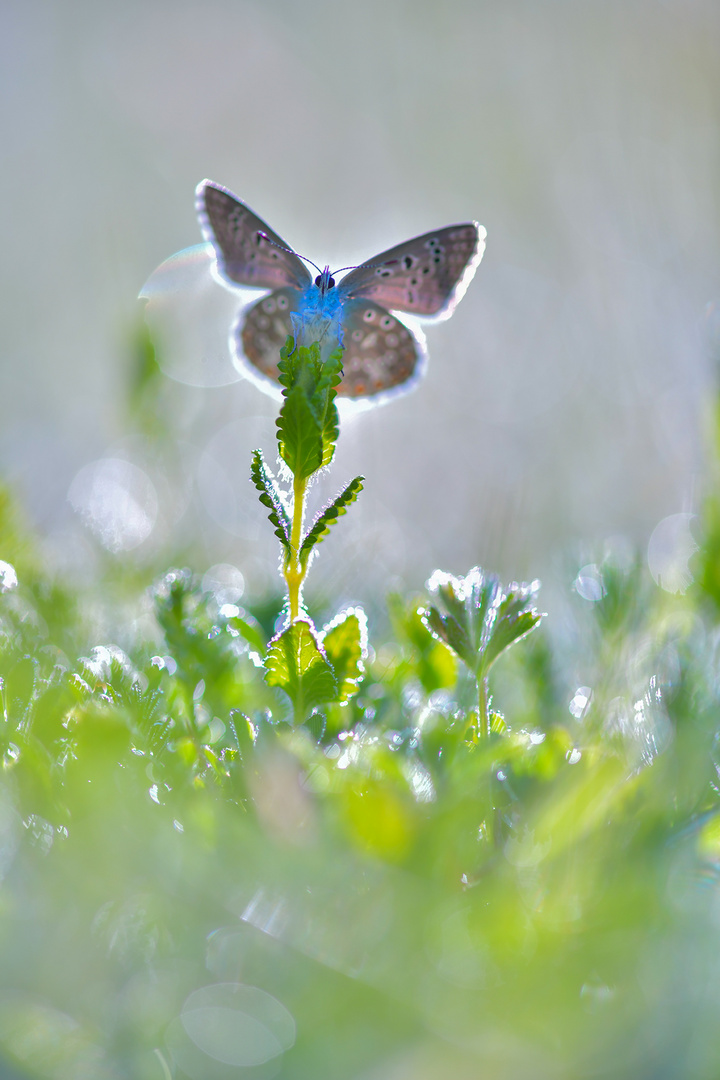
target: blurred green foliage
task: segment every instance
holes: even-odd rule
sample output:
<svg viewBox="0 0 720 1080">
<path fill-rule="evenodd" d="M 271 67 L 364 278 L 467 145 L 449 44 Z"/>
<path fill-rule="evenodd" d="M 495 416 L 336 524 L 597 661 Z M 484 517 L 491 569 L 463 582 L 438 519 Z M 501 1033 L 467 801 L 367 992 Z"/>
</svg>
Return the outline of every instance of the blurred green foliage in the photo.
<svg viewBox="0 0 720 1080">
<path fill-rule="evenodd" d="M 188 570 L 168 572 L 154 589 L 156 637 L 127 651 L 87 639 L 81 604 L 48 583 L 6 497 L 0 530 L 19 583 L 6 571 L 0 605 L 3 771 L 0 792 L 0 936 L 3 960 L 0 1037 L 7 1075 L 30 1078 L 307 1077 L 714 1077 L 720 1072 L 718 930 L 718 781 L 717 626 L 699 585 L 690 597 L 672 597 L 654 588 L 637 565 L 599 564 L 605 595 L 595 604 L 570 596 L 576 611 L 573 633 L 556 644 L 546 627 L 498 659 L 491 676 L 505 724 L 484 740 L 475 738 L 476 687 L 469 672 L 426 627 L 419 613 L 428 600 L 391 598 L 393 638 L 361 645 L 361 612 L 347 612 L 321 635 L 304 622 L 314 663 L 325 662 L 329 684 L 298 706 L 287 686 L 289 655 L 263 665 L 268 636 L 251 610 L 217 603 Z M 568 707 L 582 665 L 592 688 L 572 713 Z"/>
<path fill-rule="evenodd" d="M 709 497 L 693 586 L 684 597 L 656 589 L 639 560 L 597 557 L 594 601 L 569 588 L 563 625 L 539 624 L 536 584 L 506 586 L 476 566 L 463 579 L 436 572 L 425 596 L 390 596 L 388 630 L 376 628 L 358 607 L 341 611 L 320 631 L 305 610 L 290 623 L 282 604 L 225 603 L 187 569 L 169 570 L 151 587 L 153 615 L 127 628 L 127 608 L 147 604 L 136 570 L 121 561 L 87 595 L 53 584 L 9 496 L 0 494 L 0 1076 L 22 1080 L 270 1080 L 435 1080 L 682 1077 L 715 1080 L 720 1073 L 720 904 L 720 711 L 718 707 L 718 533 L 716 503 Z M 324 378 L 320 368 L 305 400 L 295 384 L 278 433 L 290 459 L 318 463 L 338 434 L 329 412 L 306 407 Z M 290 551 L 293 508 L 258 454 L 252 475 L 284 552 Z M 123 595 L 123 647 L 97 639 L 90 614 L 102 592 L 107 606 Z M 345 511 L 361 488 L 359 479 L 316 520 L 314 545 Z M 136 393 L 151 393 L 154 357 L 146 348 Z"/>
</svg>

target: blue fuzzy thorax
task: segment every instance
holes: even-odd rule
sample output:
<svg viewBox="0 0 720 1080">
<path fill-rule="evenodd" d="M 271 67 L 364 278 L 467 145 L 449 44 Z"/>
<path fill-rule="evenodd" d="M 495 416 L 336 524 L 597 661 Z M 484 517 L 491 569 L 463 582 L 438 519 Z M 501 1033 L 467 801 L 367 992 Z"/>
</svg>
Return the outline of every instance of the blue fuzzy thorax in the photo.
<svg viewBox="0 0 720 1080">
<path fill-rule="evenodd" d="M 343 307 L 338 288 L 330 284 L 331 278 L 327 270 L 312 284 L 301 294 L 297 311 L 290 314 L 296 340 L 299 344 L 307 346 L 314 342 L 320 342 L 323 354 L 328 353 L 342 343 L 342 330 L 341 319 Z"/>
</svg>

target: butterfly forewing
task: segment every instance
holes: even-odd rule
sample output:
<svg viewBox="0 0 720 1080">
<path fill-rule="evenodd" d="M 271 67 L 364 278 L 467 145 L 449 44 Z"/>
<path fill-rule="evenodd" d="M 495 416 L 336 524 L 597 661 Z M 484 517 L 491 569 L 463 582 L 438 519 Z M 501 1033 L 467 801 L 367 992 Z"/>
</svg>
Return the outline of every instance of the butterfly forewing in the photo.
<svg viewBox="0 0 720 1080">
<path fill-rule="evenodd" d="M 383 308 L 371 301 L 351 299 L 344 304 L 341 318 L 343 333 L 343 378 L 337 389 L 338 395 L 355 398 L 370 396 L 386 391 L 407 382 L 417 370 L 424 353 L 421 342 L 410 330 Z M 293 330 L 290 316 L 299 309 L 297 290 L 286 288 L 271 293 L 242 313 L 233 332 L 233 349 L 241 363 L 244 357 L 258 373 L 270 379 L 277 381 L 279 351 Z"/>
<path fill-rule="evenodd" d="M 198 186 L 196 193 L 197 212 L 205 238 L 213 244 L 216 253 L 218 270 L 222 276 L 236 284 L 254 287 L 276 289 L 283 286 L 289 286 L 295 289 L 305 289 L 312 281 L 311 275 L 300 258 L 288 249 L 284 241 L 275 233 L 245 204 L 219 185 L 205 179 Z"/>
<path fill-rule="evenodd" d="M 449 314 L 464 292 L 484 252 L 485 230 L 475 222 L 450 226 L 425 234 L 385 251 L 349 273 L 338 285 L 343 298 L 368 298 L 387 308 L 427 317 Z"/>
</svg>

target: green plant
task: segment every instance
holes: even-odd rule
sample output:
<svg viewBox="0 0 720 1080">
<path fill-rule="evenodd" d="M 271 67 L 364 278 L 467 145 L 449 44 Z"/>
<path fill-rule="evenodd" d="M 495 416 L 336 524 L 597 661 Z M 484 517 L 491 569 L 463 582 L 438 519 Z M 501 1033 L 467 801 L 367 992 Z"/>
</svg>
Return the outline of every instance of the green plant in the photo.
<svg viewBox="0 0 720 1080">
<path fill-rule="evenodd" d="M 390 597 L 391 632 L 379 633 L 358 609 L 344 610 L 318 631 L 301 599 L 312 552 L 361 490 L 359 477 L 308 527 L 304 521 L 305 494 L 313 476 L 330 464 L 339 433 L 333 398 L 341 358 L 287 345 L 277 443 L 287 478 L 276 480 L 258 452 L 251 475 L 279 541 L 288 593 L 285 608 L 222 603 L 191 570 L 166 570 L 153 587 L 154 628 L 139 622 L 123 648 L 95 636 L 91 614 L 107 578 L 85 594 L 54 585 L 8 497 L 0 500 L 0 755 L 0 944 L 3 956 L 0 1038 L 4 1075 L 47 1080 L 225 1080 L 276 1075 L 292 1080 L 380 1077 L 543 1078 L 684 1076 L 713 1080 L 720 1070 L 717 1007 L 720 728 L 717 705 L 714 517 L 707 516 L 696 585 L 683 597 L 656 589 L 641 564 L 598 554 L 596 602 L 567 590 L 563 635 L 535 611 L 537 584 L 506 586 L 477 567 L 463 577 L 434 573 L 426 596 Z M 132 568 L 117 562 L 113 595 L 136 588 Z"/>
<path fill-rule="evenodd" d="M 363 612 L 349 611 L 319 635 L 303 608 L 302 589 L 316 547 L 362 491 L 363 477 L 355 477 L 305 531 L 305 504 L 308 487 L 319 472 L 331 465 L 340 429 L 334 391 L 342 376 L 342 350 L 338 348 L 323 361 L 319 343 L 297 347 L 291 338 L 281 352 L 280 381 L 283 388 L 283 403 L 277 423 L 278 455 L 292 478 L 289 498 L 281 489 L 258 449 L 253 456 L 251 477 L 282 547 L 284 576 L 287 586 L 287 625 L 271 640 L 266 658 L 267 682 L 284 690 L 292 702 L 295 723 L 302 723 L 314 707 L 329 702 L 343 702 L 354 691 L 361 676 L 365 626 Z"/>
</svg>

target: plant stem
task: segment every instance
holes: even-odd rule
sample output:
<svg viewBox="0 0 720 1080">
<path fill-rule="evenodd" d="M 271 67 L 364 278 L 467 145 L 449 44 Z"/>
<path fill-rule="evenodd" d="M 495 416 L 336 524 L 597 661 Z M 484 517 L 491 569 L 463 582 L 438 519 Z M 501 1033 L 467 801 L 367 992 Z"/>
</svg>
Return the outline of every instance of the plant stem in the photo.
<svg viewBox="0 0 720 1080">
<path fill-rule="evenodd" d="M 301 607 L 302 587 L 306 571 L 300 563 L 299 554 L 302 539 L 307 479 L 294 477 L 293 482 L 293 497 L 292 522 L 290 544 L 291 549 L 285 566 L 284 573 L 288 589 L 289 607 L 289 616 L 291 622 L 298 617 Z"/>
<path fill-rule="evenodd" d="M 477 677 L 478 697 L 478 738 L 484 738 L 489 737 L 490 733 L 489 698 L 487 674 L 479 672 Z"/>
</svg>

